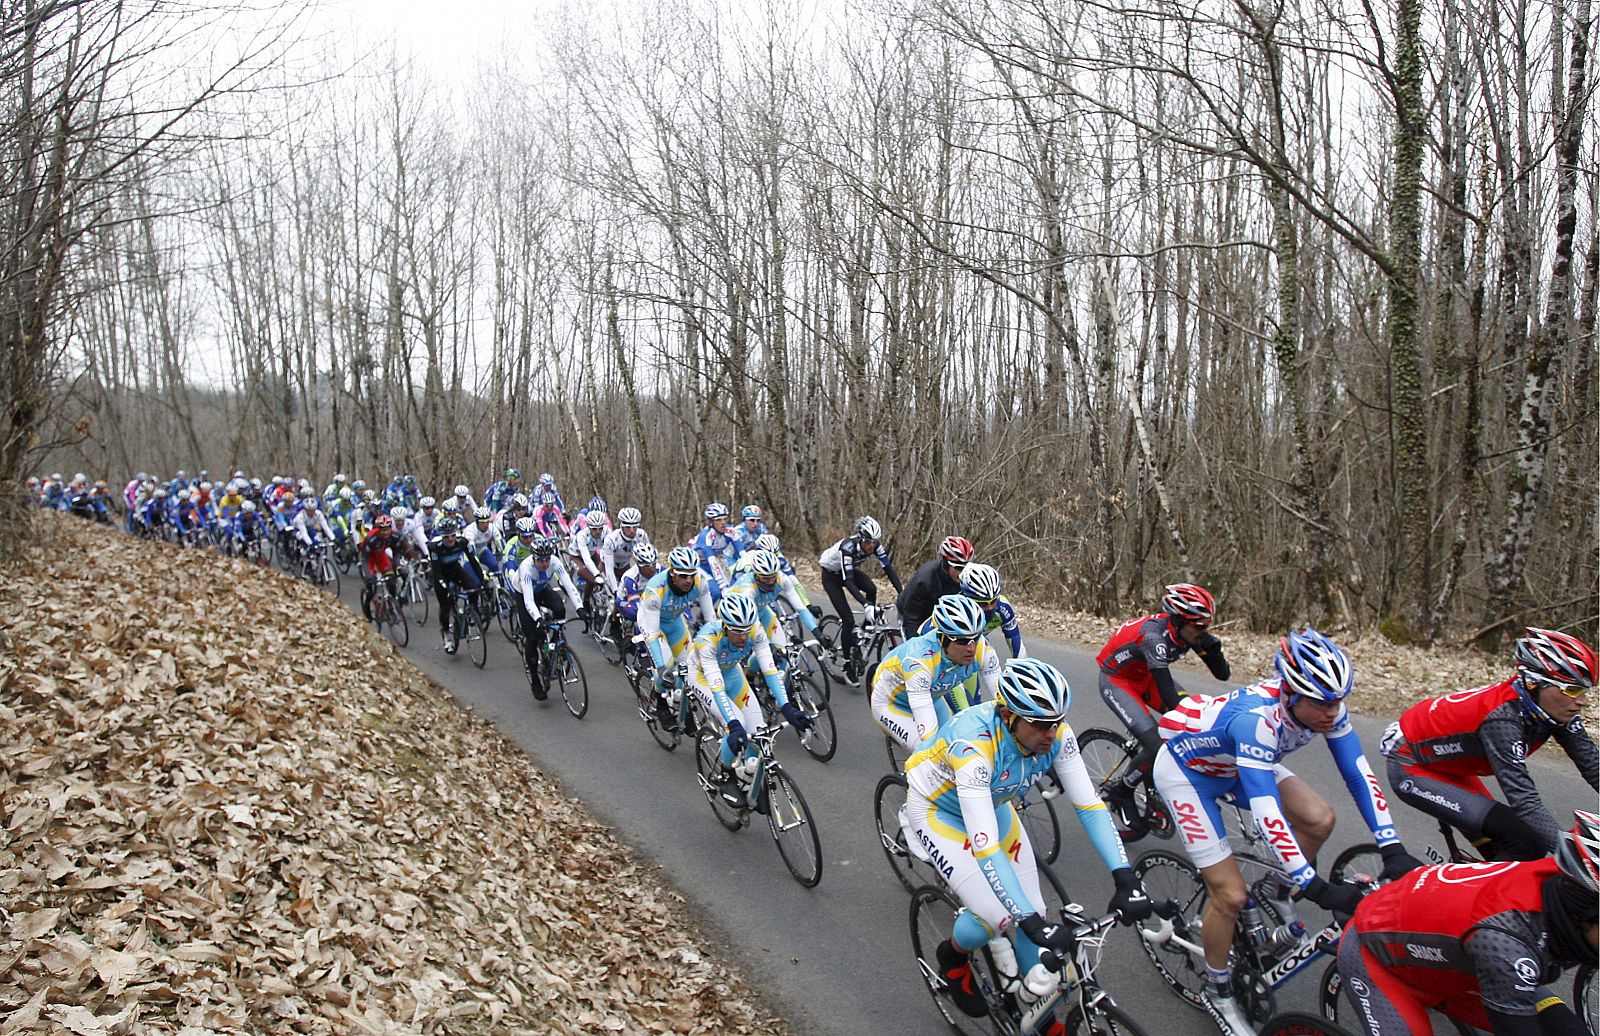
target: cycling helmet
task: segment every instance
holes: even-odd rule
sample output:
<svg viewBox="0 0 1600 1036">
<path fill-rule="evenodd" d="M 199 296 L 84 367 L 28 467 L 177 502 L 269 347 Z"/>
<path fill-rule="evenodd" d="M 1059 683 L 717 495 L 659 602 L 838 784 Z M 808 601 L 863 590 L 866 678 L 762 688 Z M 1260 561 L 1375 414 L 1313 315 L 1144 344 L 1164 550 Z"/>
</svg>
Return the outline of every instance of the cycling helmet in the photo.
<svg viewBox="0 0 1600 1036">
<path fill-rule="evenodd" d="M 727 593 L 722 598 L 718 610 L 724 629 L 737 632 L 748 632 L 755 626 L 757 619 L 757 607 L 750 597 L 740 593 Z"/>
<path fill-rule="evenodd" d="M 675 573 L 684 574 L 691 574 L 697 572 L 699 567 L 699 561 L 698 556 L 692 548 L 685 546 L 679 546 L 671 549 L 667 558 L 668 567 Z"/>
<path fill-rule="evenodd" d="M 880 526 L 876 519 L 870 516 L 861 516 L 854 521 L 854 535 L 876 541 L 881 539 L 882 531 Z"/>
<path fill-rule="evenodd" d="M 250 478 L 250 484 L 252 488 L 259 490 L 263 488 L 263 481 L 258 477 Z"/>
<path fill-rule="evenodd" d="M 658 566 L 659 556 L 655 547 L 647 542 L 635 547 L 632 553 L 632 557 L 634 564 L 641 568 Z"/>
<path fill-rule="evenodd" d="M 246 477 L 246 473 L 241 469 L 233 471 L 233 479 L 243 479 Z"/>
<path fill-rule="evenodd" d="M 300 486 L 296 492 L 296 498 L 303 500 L 308 500 L 314 498 L 314 491 L 308 486 Z"/>
<path fill-rule="evenodd" d="M 513 495 L 510 502 L 513 507 L 526 509 L 529 505 L 529 498 L 524 494 L 519 492 Z"/>
<path fill-rule="evenodd" d="M 210 492 L 213 488 L 212 483 L 208 481 L 203 481 L 200 485 L 201 491 Z"/>
<path fill-rule="evenodd" d="M 394 526 L 394 522 L 390 515 L 384 514 L 379 514 L 374 518 L 373 523 L 374 529 L 381 532 L 385 532 L 393 530 Z"/>
<path fill-rule="evenodd" d="M 939 556 L 952 566 L 960 567 L 969 563 L 974 555 L 974 548 L 971 542 L 964 537 L 956 536 L 945 537 L 939 548 Z"/>
<path fill-rule="evenodd" d="M 607 515 L 604 510 L 590 510 L 586 516 L 586 524 L 592 530 L 599 530 L 605 526 L 607 519 Z"/>
<path fill-rule="evenodd" d="M 371 504 L 376 502 L 377 498 L 376 491 L 369 489 L 362 491 L 362 499 L 364 503 Z"/>
<path fill-rule="evenodd" d="M 398 505 L 390 509 L 390 515 L 395 521 L 400 522 L 408 520 L 411 516 L 411 512 L 404 505 Z"/>
<path fill-rule="evenodd" d="M 189 499 L 191 494 L 190 490 L 186 488 L 179 490 L 177 496 L 180 501 L 185 501 Z"/>
<path fill-rule="evenodd" d="M 333 482 L 337 485 L 342 485 L 347 481 L 347 476 L 343 473 L 337 473 L 333 478 Z"/>
<path fill-rule="evenodd" d="M 998 699 L 1010 712 L 1026 719 L 1049 723 L 1059 723 L 1064 719 L 1070 705 L 1071 691 L 1069 683 L 1061 672 L 1053 666 L 1037 658 L 1026 657 L 1008 660 L 1003 666 L 999 683 Z"/>
<path fill-rule="evenodd" d="M 435 507 L 437 503 L 436 499 L 431 496 L 423 496 L 419 502 L 421 507 L 425 509 Z"/>
<path fill-rule="evenodd" d="M 308 511 L 318 511 L 321 503 L 317 497 L 312 496 L 305 499 L 304 505 L 304 509 Z"/>
<path fill-rule="evenodd" d="M 169 492 L 163 487 L 158 487 L 154 492 L 154 496 L 157 498 L 166 498 Z"/>
<path fill-rule="evenodd" d="M 756 577 L 769 580 L 781 575 L 781 563 L 777 555 L 770 551 L 763 549 L 758 549 L 749 554 L 749 569 Z"/>
<path fill-rule="evenodd" d="M 730 513 L 729 509 L 726 505 L 719 502 L 712 502 L 705 507 L 704 516 L 707 521 L 718 519 L 725 519 L 729 517 Z"/>
<path fill-rule="evenodd" d="M 541 473 L 539 477 L 539 484 L 549 486 L 554 484 L 554 480 L 552 475 L 548 473 Z"/>
<path fill-rule="evenodd" d="M 969 638 L 979 636 L 983 631 L 986 620 L 981 608 L 971 598 L 953 594 L 940 597 L 933 610 L 932 619 L 934 627 L 941 637 Z"/>
<path fill-rule="evenodd" d="M 353 489 L 357 492 L 364 492 L 367 487 L 365 481 L 358 478 L 351 483 Z"/>
<path fill-rule="evenodd" d="M 1560 835 L 1554 855 L 1561 872 L 1586 889 L 1592 897 L 1600 888 L 1600 816 L 1588 811 L 1575 810 L 1575 826 Z"/>
<path fill-rule="evenodd" d="M 349 486 L 344 486 L 339 489 L 338 496 L 341 500 L 348 501 L 353 500 L 354 494 Z"/>
<path fill-rule="evenodd" d="M 402 483 L 409 487 L 415 485 L 415 477 L 409 473 L 402 476 Z"/>
<path fill-rule="evenodd" d="M 603 512 L 608 510 L 607 503 L 602 496 L 596 495 L 591 497 L 586 507 L 586 510 L 598 510 Z"/>
<path fill-rule="evenodd" d="M 516 531 L 521 536 L 531 536 L 537 534 L 537 524 L 532 517 L 526 516 L 519 519 L 516 524 Z"/>
<path fill-rule="evenodd" d="M 631 507 L 624 507 L 618 513 L 617 518 L 620 525 L 626 527 L 636 527 L 640 525 L 642 521 L 642 514 L 637 508 Z"/>
<path fill-rule="evenodd" d="M 507 469 L 505 472 L 504 477 L 507 481 L 514 480 L 520 480 L 521 476 L 521 473 L 519 469 L 513 467 Z"/>
<path fill-rule="evenodd" d="M 250 500 L 244 500 L 241 505 L 241 510 L 245 513 L 252 513 L 256 510 L 256 506 L 254 502 Z"/>
<path fill-rule="evenodd" d="M 298 490 L 308 491 L 312 488 L 308 479 L 302 477 L 295 481 L 295 484 Z"/>
<path fill-rule="evenodd" d="M 779 538 L 775 535 L 770 533 L 765 533 L 758 537 L 756 541 L 756 547 L 759 549 L 769 551 L 775 554 L 781 554 Z"/>
<path fill-rule="evenodd" d="M 461 528 L 461 524 L 458 519 L 452 516 L 447 516 L 440 519 L 435 526 L 436 533 L 441 536 L 446 536 L 455 534 L 460 532 Z"/>
<path fill-rule="evenodd" d="M 1282 638 L 1274 659 L 1274 666 L 1285 691 L 1292 695 L 1304 695 L 1322 701 L 1338 701 L 1348 697 L 1353 688 L 1353 673 L 1349 656 L 1324 635 L 1307 626 L 1303 631 L 1293 632 Z"/>
<path fill-rule="evenodd" d="M 1162 608 L 1169 615 L 1199 626 L 1207 626 L 1214 620 L 1215 602 L 1212 594 L 1198 585 L 1186 583 L 1166 585 L 1162 599 Z"/>
<path fill-rule="evenodd" d="M 487 507 L 479 506 L 474 509 L 473 516 L 475 522 L 488 522 L 492 516 L 492 512 Z"/>
<path fill-rule="evenodd" d="M 755 520 L 760 521 L 763 517 L 763 510 L 759 505 L 751 504 L 744 507 L 741 512 L 742 519 L 747 520 Z"/>
<path fill-rule="evenodd" d="M 459 484 L 454 487 L 453 493 L 456 498 L 463 498 L 470 495 L 469 487 L 464 484 Z"/>
<path fill-rule="evenodd" d="M 981 602 L 996 600 L 1001 592 L 1001 579 L 997 570 L 991 566 L 979 563 L 972 563 L 962 569 L 959 580 L 963 594 Z"/>
<path fill-rule="evenodd" d="M 556 552 L 557 545 L 550 537 L 541 537 L 532 544 L 532 551 L 535 557 L 545 559 L 553 557 Z"/>
<path fill-rule="evenodd" d="M 1594 650 L 1577 638 L 1558 631 L 1531 627 L 1514 644 L 1514 662 L 1518 673 L 1539 683 L 1550 683 L 1569 688 L 1592 688 L 1600 668 Z"/>
</svg>

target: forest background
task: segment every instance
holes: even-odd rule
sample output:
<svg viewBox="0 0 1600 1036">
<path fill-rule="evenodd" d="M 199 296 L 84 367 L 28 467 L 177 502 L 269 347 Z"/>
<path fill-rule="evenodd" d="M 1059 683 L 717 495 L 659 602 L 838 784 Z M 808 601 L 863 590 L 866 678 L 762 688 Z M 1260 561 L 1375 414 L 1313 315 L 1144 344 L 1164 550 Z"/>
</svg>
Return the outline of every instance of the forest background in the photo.
<svg viewBox="0 0 1600 1036">
<path fill-rule="evenodd" d="M 686 534 L 706 500 L 764 504 L 793 554 L 820 547 L 863 511 L 882 519 L 906 560 L 956 531 L 974 539 L 1015 590 L 1107 616 L 1143 607 L 1173 578 L 1204 581 L 1232 616 L 1266 629 L 1301 622 L 1381 628 L 1391 639 L 1495 642 L 1533 620 L 1595 636 L 1600 575 L 1596 335 L 1600 166 L 1589 59 L 1595 33 L 1590 0 L 1157 0 L 1136 4 L 1001 0 L 538 5 L 531 24 L 441 73 L 397 45 L 358 46 L 319 9 L 78 0 L 0 0 L 0 532 L 0 554 L 26 547 L 20 480 L 56 468 L 121 482 L 138 470 L 360 475 L 373 482 L 410 470 L 426 487 L 485 486 L 507 466 L 554 473 L 570 494 L 641 506 L 656 534 Z"/>
</svg>

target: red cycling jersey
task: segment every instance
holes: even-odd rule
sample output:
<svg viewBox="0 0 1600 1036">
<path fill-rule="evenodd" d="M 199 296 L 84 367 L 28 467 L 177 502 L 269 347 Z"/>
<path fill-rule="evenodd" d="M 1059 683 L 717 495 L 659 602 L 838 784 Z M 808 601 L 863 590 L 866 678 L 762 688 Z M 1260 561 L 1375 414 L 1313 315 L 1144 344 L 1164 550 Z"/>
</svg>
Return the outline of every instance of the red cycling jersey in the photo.
<svg viewBox="0 0 1600 1036">
<path fill-rule="evenodd" d="M 1407 709 L 1399 718 L 1399 730 L 1405 741 L 1399 752 L 1402 761 L 1423 765 L 1433 774 L 1446 777 L 1490 776 L 1496 773 L 1478 737 L 1485 720 L 1498 708 L 1519 698 L 1510 679 L 1501 683 L 1426 700 Z M 1548 739 L 1546 735 L 1529 737 L 1524 747 L 1525 756 L 1538 749 Z"/>
<path fill-rule="evenodd" d="M 1159 713 L 1165 711 L 1156 682 L 1151 672 L 1151 667 L 1165 668 L 1189 650 L 1189 646 L 1177 637 L 1165 612 L 1133 619 L 1119 628 L 1095 657 L 1100 669 L 1113 683 L 1142 700 L 1147 707 Z"/>
<path fill-rule="evenodd" d="M 367 574 L 373 576 L 388 574 L 392 568 L 392 553 L 400 544 L 392 530 L 386 531 L 374 529 L 368 531 L 358 546 L 358 551 Z"/>
</svg>

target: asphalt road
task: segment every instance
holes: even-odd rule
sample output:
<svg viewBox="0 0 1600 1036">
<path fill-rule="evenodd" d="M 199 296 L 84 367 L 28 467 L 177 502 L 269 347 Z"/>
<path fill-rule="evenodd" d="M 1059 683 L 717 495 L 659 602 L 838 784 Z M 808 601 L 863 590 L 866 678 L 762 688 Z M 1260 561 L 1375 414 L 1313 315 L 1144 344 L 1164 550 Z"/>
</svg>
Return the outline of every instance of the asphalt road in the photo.
<svg viewBox="0 0 1600 1036">
<path fill-rule="evenodd" d="M 671 754 L 658 747 L 637 715 L 635 699 L 621 670 L 607 665 L 590 639 L 573 635 L 590 686 L 590 711 L 582 722 L 571 718 L 556 696 L 541 704 L 531 698 L 514 647 L 491 629 L 487 667 L 478 671 L 464 655 L 448 656 L 440 649 L 436 614 L 430 614 L 428 630 L 413 630 L 406 656 L 558 779 L 683 894 L 713 944 L 750 977 L 797 1034 L 849 1036 L 947 1031 L 912 963 L 908 922 L 909 897 L 889 870 L 875 832 L 872 797 L 876 782 L 888 769 L 882 740 L 861 693 L 835 686 L 833 700 L 840 740 L 836 756 L 824 765 L 809 758 L 787 734 L 776 750 L 802 789 L 817 820 L 825 863 L 820 886 L 806 890 L 790 877 L 762 820 L 736 833 L 720 827 L 695 781 L 692 746 L 686 742 Z M 1152 1033 L 1215 1033 L 1206 1017 L 1176 998 L 1159 979 L 1126 928 L 1114 932 L 1099 973 L 1101 984 Z M 1029 637 L 1029 650 L 1064 670 L 1075 690 L 1070 720 L 1076 730 L 1117 725 L 1095 692 L 1093 653 Z M 1067 808 L 1062 812 L 1063 850 L 1055 868 L 1075 897 L 1098 913 L 1111 894 L 1111 880 Z M 1322 860 L 1349 844 L 1370 840 L 1327 752 L 1313 745 L 1290 758 L 1290 767 L 1330 798 L 1341 820 Z M 1595 808 L 1595 797 L 1557 748 L 1533 758 L 1541 789 L 1553 809 Z M 1424 844 L 1441 844 L 1434 822 L 1396 802 L 1398 827 L 1418 857 Z M 1290 980 L 1279 993 L 1280 1009 L 1314 1010 L 1319 964 Z M 1192 692 L 1221 691 L 1202 666 L 1182 664 L 1180 678 Z M 1359 731 L 1372 759 L 1387 718 L 1357 717 Z M 1130 858 L 1151 847 L 1180 850 L 1176 842 L 1147 839 L 1130 847 Z M 356 608 L 355 580 L 346 577 L 343 600 Z"/>
</svg>

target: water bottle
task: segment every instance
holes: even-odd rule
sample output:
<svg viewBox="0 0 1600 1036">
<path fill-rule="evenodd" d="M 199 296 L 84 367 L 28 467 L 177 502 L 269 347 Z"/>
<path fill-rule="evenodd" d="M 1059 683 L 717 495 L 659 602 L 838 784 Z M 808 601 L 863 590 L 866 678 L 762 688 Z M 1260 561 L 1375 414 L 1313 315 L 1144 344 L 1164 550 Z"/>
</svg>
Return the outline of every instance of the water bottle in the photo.
<svg viewBox="0 0 1600 1036">
<path fill-rule="evenodd" d="M 1016 993 L 1020 985 L 1019 964 L 1013 946 L 1008 938 L 1001 936 L 989 941 L 988 946 L 989 952 L 1003 991 Z"/>
<path fill-rule="evenodd" d="M 759 766 L 759 757 L 744 755 L 736 762 L 735 768 L 741 778 L 747 781 L 754 776 Z"/>
<path fill-rule="evenodd" d="M 1019 1005 L 1023 1008 L 1020 1029 L 1023 1033 L 1035 1032 L 1041 1021 L 1055 1007 L 1059 985 L 1058 977 L 1041 963 L 1034 965 L 1024 978 L 1018 996 Z"/>
<path fill-rule="evenodd" d="M 1298 946 L 1306 933 L 1305 925 L 1297 919 L 1280 925 L 1271 931 L 1268 941 L 1268 950 L 1275 957 L 1282 957 Z"/>
<path fill-rule="evenodd" d="M 1263 915 L 1254 898 L 1247 898 L 1245 905 L 1239 917 L 1249 943 L 1254 949 L 1262 949 L 1271 937 Z"/>
</svg>

